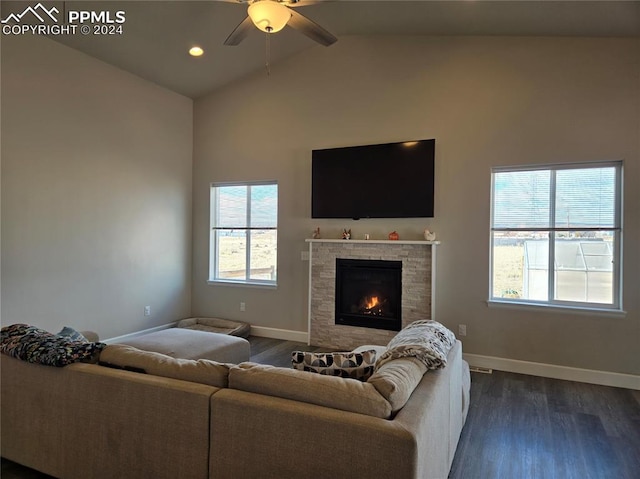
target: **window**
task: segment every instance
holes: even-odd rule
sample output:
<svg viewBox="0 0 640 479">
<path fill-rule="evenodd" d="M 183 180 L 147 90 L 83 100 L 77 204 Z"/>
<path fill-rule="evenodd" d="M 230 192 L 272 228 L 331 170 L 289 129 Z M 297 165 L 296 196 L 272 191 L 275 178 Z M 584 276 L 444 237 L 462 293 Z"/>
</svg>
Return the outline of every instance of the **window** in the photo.
<svg viewBox="0 0 640 479">
<path fill-rule="evenodd" d="M 212 184 L 210 194 L 211 203 L 210 210 L 211 215 L 210 250 L 210 267 L 209 280 L 247 284 L 276 285 L 277 271 L 277 218 L 278 188 L 275 182 L 228 184 Z"/>
<path fill-rule="evenodd" d="M 546 166 L 539 168 L 493 168 L 492 173 L 491 252 L 490 300 L 511 302 L 597 309 L 621 309 L 621 204 L 622 162 L 607 162 L 602 163 Z"/>
</svg>

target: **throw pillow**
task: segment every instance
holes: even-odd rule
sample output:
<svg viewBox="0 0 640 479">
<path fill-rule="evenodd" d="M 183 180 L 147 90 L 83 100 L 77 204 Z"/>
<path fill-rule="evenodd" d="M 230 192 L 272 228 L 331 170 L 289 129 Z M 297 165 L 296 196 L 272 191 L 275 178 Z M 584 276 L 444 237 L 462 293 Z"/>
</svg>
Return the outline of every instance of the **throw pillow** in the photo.
<svg viewBox="0 0 640 479">
<path fill-rule="evenodd" d="M 292 354 L 292 368 L 309 372 L 355 379 L 362 381 L 366 381 L 373 373 L 377 355 L 375 350 L 367 350 L 369 351 L 355 352 L 313 353 L 312 352 L 294 351 Z"/>
<path fill-rule="evenodd" d="M 420 361 L 429 369 L 438 369 L 446 366 L 448 352 L 455 343 L 456 339 L 454 333 L 441 324 L 432 320 L 420 320 L 412 323 L 402 330 L 388 343 L 386 352 L 381 355 L 376 366 L 378 369 L 387 362 L 397 358 L 414 357 Z"/>
<path fill-rule="evenodd" d="M 36 327 L 23 324 L 15 324 L 1 329 L 0 334 L 0 352 L 28 362 L 59 367 L 76 362 L 96 362 L 99 353 L 107 344 L 101 343 L 71 341 L 65 337 L 58 336 Z"/>
<path fill-rule="evenodd" d="M 85 336 L 81 333 L 71 327 L 65 326 L 61 331 L 57 333 L 57 336 L 65 337 L 72 341 L 89 342 Z"/>
</svg>

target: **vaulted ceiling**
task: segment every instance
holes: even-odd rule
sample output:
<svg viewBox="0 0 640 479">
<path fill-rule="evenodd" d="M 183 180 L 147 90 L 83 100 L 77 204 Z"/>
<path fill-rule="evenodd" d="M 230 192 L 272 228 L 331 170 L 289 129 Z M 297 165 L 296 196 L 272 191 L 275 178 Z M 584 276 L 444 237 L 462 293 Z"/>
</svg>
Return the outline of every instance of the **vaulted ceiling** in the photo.
<svg viewBox="0 0 640 479">
<path fill-rule="evenodd" d="M 246 5 L 230 1 L 87 1 L 43 2 L 59 5 L 61 10 L 125 11 L 126 17 L 122 35 L 62 35 L 50 36 L 55 40 L 191 98 L 199 97 L 264 67 L 265 62 L 266 34 L 255 29 L 239 46 L 229 47 L 222 44 L 229 34 L 246 16 Z M 298 7 L 298 11 L 321 25 L 339 38 L 349 35 L 523 35 L 546 36 L 640 36 L 640 1 L 504 1 L 462 0 L 438 1 L 373 1 L 343 0 L 339 1 L 320 1 L 312 5 Z M 270 63 L 275 66 L 279 60 L 308 48 L 333 48 L 320 46 L 294 29 L 288 27 L 270 38 Z M 25 1 L 2 3 L 2 18 L 15 11 L 24 10 Z M 188 55 L 188 49 L 197 43 L 206 53 L 197 59 Z"/>
</svg>

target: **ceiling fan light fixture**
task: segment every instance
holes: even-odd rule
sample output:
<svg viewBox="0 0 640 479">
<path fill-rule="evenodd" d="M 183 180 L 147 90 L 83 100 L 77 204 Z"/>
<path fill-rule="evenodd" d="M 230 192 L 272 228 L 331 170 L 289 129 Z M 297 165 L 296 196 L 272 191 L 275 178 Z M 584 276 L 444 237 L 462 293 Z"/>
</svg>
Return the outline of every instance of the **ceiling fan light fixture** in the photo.
<svg viewBox="0 0 640 479">
<path fill-rule="evenodd" d="M 268 33 L 275 33 L 283 29 L 291 17 L 289 9 L 284 5 L 272 0 L 261 0 L 250 4 L 248 8 L 248 14 L 256 27 L 261 30 Z"/>
</svg>

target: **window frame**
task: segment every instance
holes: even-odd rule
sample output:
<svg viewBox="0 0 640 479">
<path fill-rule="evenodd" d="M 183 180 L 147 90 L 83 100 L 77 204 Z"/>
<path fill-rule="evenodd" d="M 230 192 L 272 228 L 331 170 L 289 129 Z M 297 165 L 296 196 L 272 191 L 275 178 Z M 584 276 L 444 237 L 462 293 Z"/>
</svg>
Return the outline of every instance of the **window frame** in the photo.
<svg viewBox="0 0 640 479">
<path fill-rule="evenodd" d="M 220 182 L 211 182 L 209 190 L 210 207 L 209 214 L 210 219 L 209 232 L 209 265 L 208 284 L 219 284 L 273 288 L 277 288 L 277 275 L 278 207 L 276 207 L 276 227 L 251 227 L 251 191 L 253 186 L 275 186 L 279 190 L 277 180 L 265 180 L 260 181 Z M 219 239 L 216 233 L 217 229 L 229 229 L 244 230 L 246 239 L 245 254 L 245 279 L 220 278 L 218 254 L 219 246 Z M 251 265 L 251 236 L 250 232 L 255 230 L 270 230 L 276 232 L 276 262 L 275 269 L 276 273 L 274 279 L 250 279 Z M 224 187 L 247 187 L 246 206 L 246 227 L 218 227 L 217 222 L 219 199 L 219 189 Z"/>
<path fill-rule="evenodd" d="M 537 165 L 507 166 L 491 167 L 491 175 L 489 277 L 489 305 L 525 307 L 539 307 L 582 312 L 601 312 L 617 314 L 623 312 L 623 283 L 622 267 L 623 259 L 623 160 L 604 161 Z M 562 300 L 553 297 L 556 284 L 555 251 L 556 233 L 564 231 L 613 231 L 612 280 L 612 303 L 602 303 Z M 536 300 L 520 298 L 507 298 L 494 296 L 493 286 L 494 278 L 494 232 L 538 231 L 548 233 L 548 251 L 547 286 L 548 300 Z M 615 168 L 614 227 L 556 227 L 556 206 L 555 202 L 556 190 L 555 180 L 557 171 L 590 168 Z M 551 171 L 549 190 L 549 228 L 534 227 L 510 228 L 494 227 L 495 199 L 495 178 L 497 173 L 522 172 L 528 171 Z"/>
</svg>

